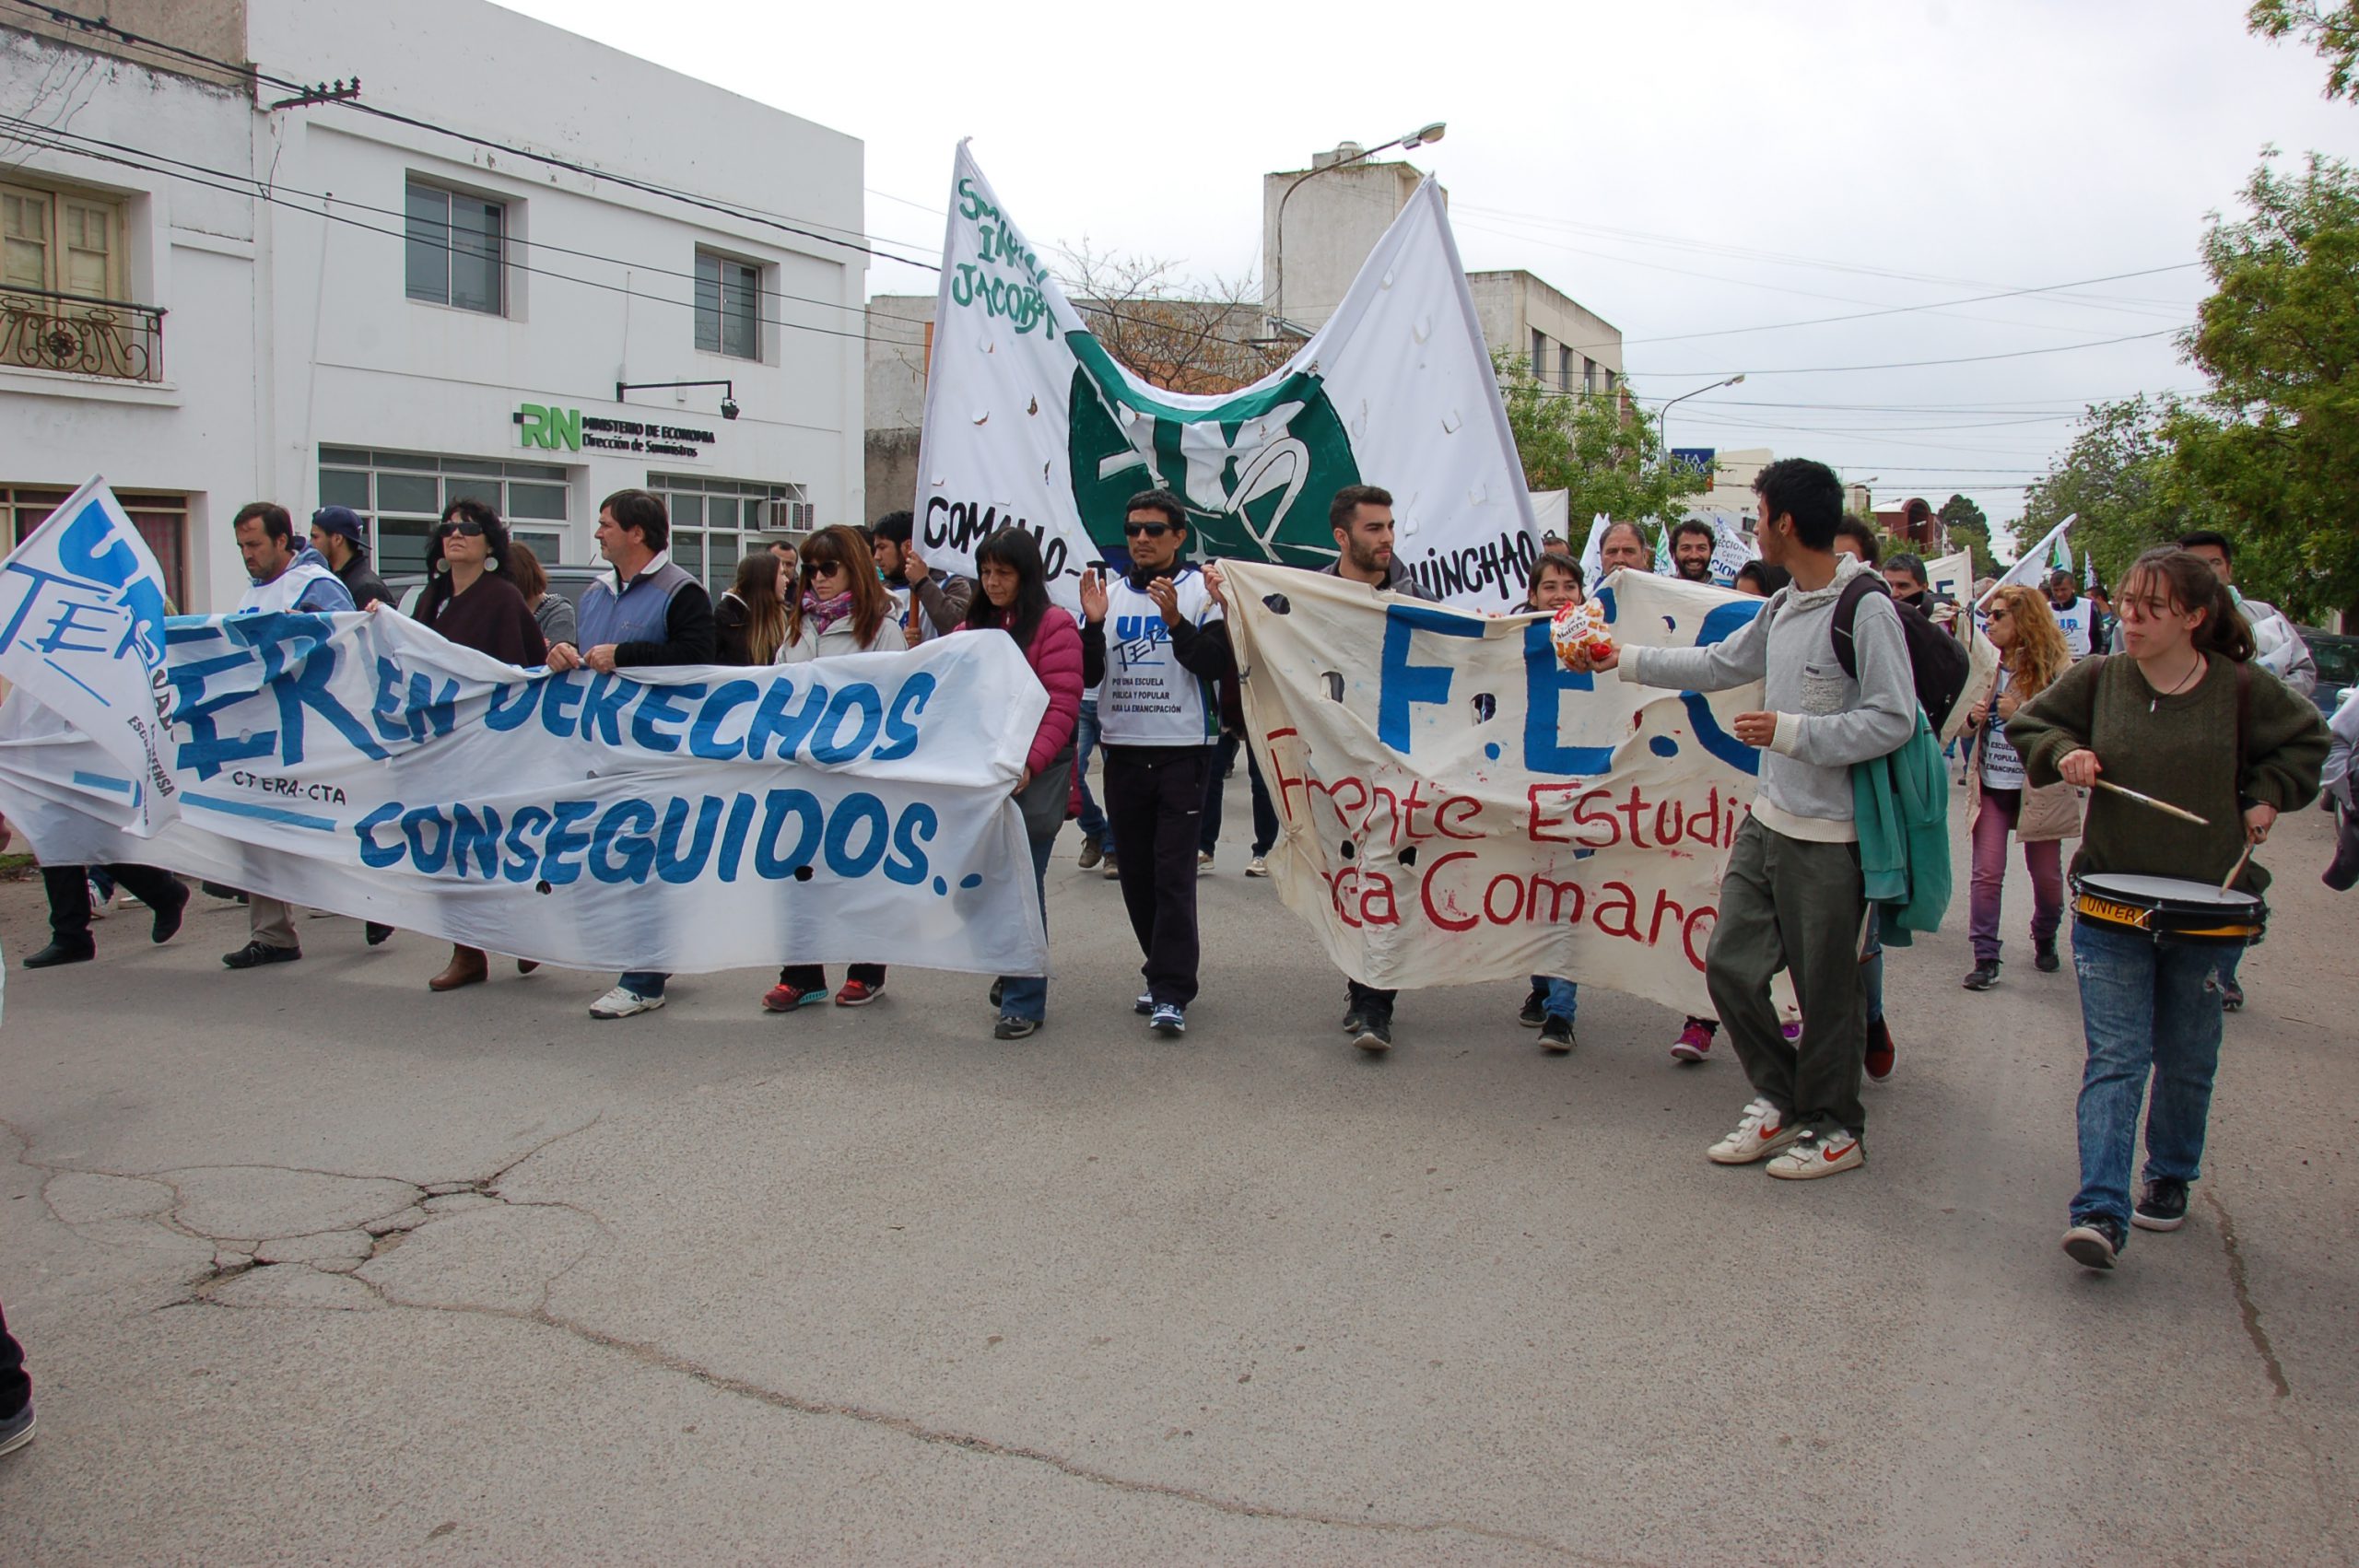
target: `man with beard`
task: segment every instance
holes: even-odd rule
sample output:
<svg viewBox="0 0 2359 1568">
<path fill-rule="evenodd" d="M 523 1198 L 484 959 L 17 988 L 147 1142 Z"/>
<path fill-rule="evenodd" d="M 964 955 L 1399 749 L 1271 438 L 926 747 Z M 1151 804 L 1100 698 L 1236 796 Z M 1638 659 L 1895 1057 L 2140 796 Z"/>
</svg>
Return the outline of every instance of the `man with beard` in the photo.
<svg viewBox="0 0 2359 1568">
<path fill-rule="evenodd" d="M 1672 532 L 1672 556 L 1674 575 L 1683 580 L 1708 584 L 1714 581 L 1710 566 L 1718 544 L 1717 532 L 1711 524 L 1699 519 L 1691 518 L 1680 521 Z"/>
<path fill-rule="evenodd" d="M 1642 531 L 1637 523 L 1625 520 L 1609 522 L 1599 542 L 1600 566 L 1597 587 L 1613 572 L 1625 568 L 1645 571 L 1650 570 L 1650 553 Z"/>
</svg>

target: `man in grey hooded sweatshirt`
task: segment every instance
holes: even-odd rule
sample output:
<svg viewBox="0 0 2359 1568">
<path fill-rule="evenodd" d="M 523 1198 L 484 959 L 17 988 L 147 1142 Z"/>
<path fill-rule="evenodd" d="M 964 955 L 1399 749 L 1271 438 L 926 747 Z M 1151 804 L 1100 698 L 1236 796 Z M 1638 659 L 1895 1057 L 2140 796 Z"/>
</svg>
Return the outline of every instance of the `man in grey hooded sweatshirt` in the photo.
<svg viewBox="0 0 2359 1568">
<path fill-rule="evenodd" d="M 1899 749 L 1914 731 L 1919 708 L 1906 640 L 1891 598 L 1880 581 L 1854 605 L 1854 676 L 1844 673 L 1832 637 L 1837 602 L 1865 566 L 1832 548 L 1845 502 L 1839 480 L 1824 463 L 1791 458 L 1766 465 L 1755 480 L 1762 560 L 1793 576 L 1744 628 L 1715 646 L 1695 649 L 1627 648 L 1581 666 L 1618 669 L 1623 680 L 1682 690 L 1714 691 L 1763 681 L 1766 710 L 1737 716 L 1735 739 L 1762 749 L 1756 799 L 1731 848 L 1707 958 L 1707 985 L 1755 1092 L 1736 1130 L 1707 1151 L 1712 1161 L 1733 1165 L 1768 1159 L 1770 1175 L 1794 1180 L 1830 1175 L 1862 1164 L 1864 1003 L 1858 957 L 1866 914 L 1849 767 Z M 1778 969 L 1790 969 L 1804 1019 L 1799 1042 L 1785 1041 L 1769 985 Z"/>
</svg>

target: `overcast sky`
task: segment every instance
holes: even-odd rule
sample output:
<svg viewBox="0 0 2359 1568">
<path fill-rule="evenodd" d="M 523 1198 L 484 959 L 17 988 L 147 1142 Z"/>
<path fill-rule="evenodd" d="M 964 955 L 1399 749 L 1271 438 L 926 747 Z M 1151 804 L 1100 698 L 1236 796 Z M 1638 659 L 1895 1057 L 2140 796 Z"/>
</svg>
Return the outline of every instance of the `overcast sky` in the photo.
<svg viewBox="0 0 2359 1568">
<path fill-rule="evenodd" d="M 1261 176 L 1348 138 L 1372 146 L 1432 119 L 1449 122 L 1447 139 L 1413 156 L 1449 186 L 1459 242 L 1470 269 L 1528 267 L 1620 328 L 1640 394 L 1663 399 L 1743 370 L 1746 383 L 1685 402 L 1672 415 L 1672 440 L 1822 457 L 1884 498 L 1965 491 L 2004 521 L 2089 401 L 2200 384 L 2163 334 L 2189 320 L 2204 277 L 2194 265 L 2064 292 L 1812 326 L 1778 324 L 2191 263 L 2208 210 L 2231 207 L 2265 144 L 2359 158 L 2359 108 L 2322 100 L 2323 64 L 2306 48 L 2249 38 L 2241 0 L 1888 0 L 1878 3 L 1177 7 L 1139 4 L 839 6 L 560 0 L 531 14 L 864 139 L 870 230 L 886 245 L 937 259 L 951 153 L 962 135 L 1033 241 L 1170 259 L 1190 275 L 1234 277 L 1258 266 Z M 879 263 L 870 293 L 932 291 L 931 273 Z M 1795 372 L 2036 350 L 2056 352 L 1924 368 Z"/>
</svg>

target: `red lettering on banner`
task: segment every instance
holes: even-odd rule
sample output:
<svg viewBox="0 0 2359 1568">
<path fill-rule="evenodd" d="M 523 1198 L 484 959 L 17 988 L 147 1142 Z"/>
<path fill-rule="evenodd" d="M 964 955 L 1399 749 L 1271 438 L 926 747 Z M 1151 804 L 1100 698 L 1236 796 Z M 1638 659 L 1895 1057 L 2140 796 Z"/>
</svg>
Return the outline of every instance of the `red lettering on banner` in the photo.
<svg viewBox="0 0 2359 1568">
<path fill-rule="evenodd" d="M 1426 919 L 1441 930 L 1462 932 L 1473 929 L 1478 922 L 1474 915 L 1461 913 L 1454 896 L 1446 890 L 1442 895 L 1449 910 L 1448 915 L 1436 906 L 1434 883 L 1445 866 L 1457 860 L 1476 859 L 1473 851 L 1458 851 L 1436 858 L 1420 882 L 1420 903 Z"/>
<path fill-rule="evenodd" d="M 1456 796 L 1446 799 L 1435 808 L 1434 819 L 1437 830 L 1441 836 L 1462 841 L 1478 841 L 1484 835 L 1473 832 L 1456 832 L 1446 818 L 1456 807 L 1467 808 L 1459 815 L 1459 825 L 1465 825 L 1480 815 L 1482 808 L 1479 801 L 1468 796 Z"/>
<path fill-rule="evenodd" d="M 1619 842 L 1621 835 L 1620 825 L 1614 819 L 1610 806 L 1601 812 L 1590 809 L 1593 803 L 1606 799 L 1608 792 L 1602 790 L 1593 790 L 1579 797 L 1574 803 L 1574 823 L 1581 828 L 1602 827 L 1607 835 L 1602 839 L 1579 837 L 1572 841 L 1588 848 L 1603 848 Z"/>
<path fill-rule="evenodd" d="M 1577 784 L 1566 783 L 1532 784 L 1527 790 L 1529 809 L 1527 836 L 1534 843 L 1570 843 L 1572 839 L 1549 830 L 1564 827 L 1567 820 L 1560 816 L 1543 815 L 1543 794 L 1558 796 L 1557 803 L 1562 804 L 1561 798 L 1580 787 Z"/>
<path fill-rule="evenodd" d="M 1698 973 L 1706 971 L 1710 927 L 1717 924 L 1717 909 L 1710 906 L 1701 906 L 1688 915 L 1682 927 L 1682 939 L 1685 956 Z M 1699 922 L 1706 922 L 1705 949 L 1699 951 L 1696 939 L 1696 928 Z"/>
<path fill-rule="evenodd" d="M 1603 892 L 1612 896 L 1598 905 L 1594 919 L 1598 930 L 1606 934 L 1636 941 L 1640 940 L 1636 926 L 1637 895 L 1628 883 L 1616 881 L 1604 883 Z M 1618 927 L 1608 923 L 1608 916 L 1619 913 L 1621 922 Z"/>
</svg>

